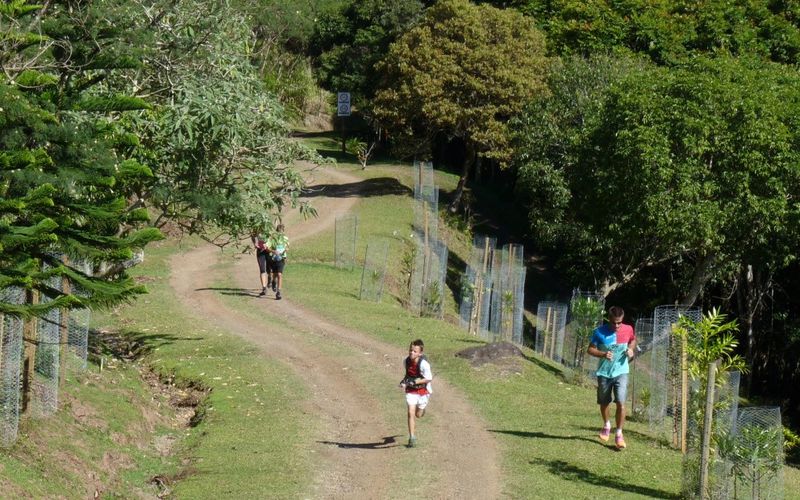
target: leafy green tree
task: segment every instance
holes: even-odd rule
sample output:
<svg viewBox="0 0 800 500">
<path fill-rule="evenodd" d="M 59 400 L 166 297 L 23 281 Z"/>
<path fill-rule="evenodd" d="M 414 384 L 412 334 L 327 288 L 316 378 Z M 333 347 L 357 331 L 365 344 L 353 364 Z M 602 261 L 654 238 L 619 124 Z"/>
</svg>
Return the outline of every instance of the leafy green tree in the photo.
<svg viewBox="0 0 800 500">
<path fill-rule="evenodd" d="M 238 241 L 253 231 L 270 232 L 286 206 L 296 205 L 304 181 L 292 164 L 299 159 L 317 159 L 309 150 L 289 139 L 288 118 L 276 96 L 267 90 L 249 58 L 253 37 L 249 21 L 223 2 L 202 2 L 184 0 L 166 6 L 168 16 L 153 11 L 143 22 L 154 29 L 154 49 L 148 53 L 154 63 L 138 70 L 133 88 L 139 95 L 150 95 L 156 106 L 126 121 L 126 125 L 142 139 L 134 154 L 153 171 L 157 182 L 140 185 L 137 194 L 138 205 L 158 208 L 157 226 L 169 223 L 190 233 L 198 234 L 220 245 Z M 305 213 L 314 213 L 308 205 L 302 205 Z"/>
<path fill-rule="evenodd" d="M 725 53 L 741 56 L 755 56 L 782 63 L 795 64 L 800 53 L 800 31 L 797 9 L 793 2 L 777 2 L 769 0 L 712 0 L 696 1 L 640 0 L 614 1 L 606 0 L 515 0 L 510 2 L 493 2 L 514 7 L 538 20 L 542 29 L 547 32 L 551 50 L 561 55 L 576 54 L 585 56 L 624 48 L 648 55 L 655 63 L 673 65 L 701 53 L 710 54 Z"/>
<path fill-rule="evenodd" d="M 109 75 L 129 67 L 133 59 L 124 56 L 124 26 L 114 23 L 107 10 L 91 3 L 78 10 L 72 1 L 53 1 L 42 6 L 21 1 L 6 3 L 0 10 L 2 18 L 2 56 L 4 73 L 0 77 L 0 247 L 0 287 L 17 286 L 38 292 L 52 300 L 44 304 L 0 304 L 0 311 L 25 316 L 36 315 L 54 307 L 93 307 L 125 301 L 145 291 L 128 277 L 122 265 L 114 275 L 92 276 L 73 264 L 76 260 L 121 265 L 149 242 L 161 236 L 156 229 L 136 229 L 148 219 L 146 211 L 131 208 L 126 200 L 133 183 L 146 182 L 150 175 L 148 169 L 122 153 L 134 138 L 121 131 L 115 121 L 122 111 L 147 107 L 144 101 L 111 92 L 102 84 Z M 65 277 L 82 289 L 82 296 L 61 292 L 50 284 L 53 278 Z M 65 265 L 62 255 L 70 258 Z"/>
<path fill-rule="evenodd" d="M 584 180 L 587 158 L 593 156 L 595 149 L 593 139 L 601 125 L 609 89 L 620 84 L 631 75 L 638 74 L 648 66 L 648 62 L 629 57 L 596 55 L 589 58 L 577 56 L 566 57 L 555 64 L 548 78 L 549 93 L 534 100 L 511 121 L 512 143 L 515 150 L 514 166 L 517 171 L 516 194 L 521 206 L 525 209 L 534 241 L 544 250 L 555 250 L 558 264 L 575 283 L 595 289 L 601 276 L 593 271 L 610 267 L 605 254 L 600 254 L 592 244 L 594 236 L 585 225 L 582 213 L 574 209 L 577 202 L 575 193 L 576 185 Z M 622 269 L 623 274 L 629 274 L 629 269 Z"/>
<path fill-rule="evenodd" d="M 555 197 L 559 204 L 551 224 L 557 240 L 564 245 L 565 260 L 603 285 L 606 293 L 636 278 L 643 270 L 657 266 L 670 266 L 673 273 L 681 276 L 681 303 L 692 304 L 713 279 L 731 283 L 731 276 L 745 259 L 759 259 L 758 266 L 791 260 L 798 236 L 798 207 L 791 202 L 798 190 L 797 149 L 798 75 L 792 70 L 775 65 L 731 58 L 699 59 L 687 66 L 671 70 L 652 68 L 631 73 L 624 81 L 606 88 L 601 116 L 589 130 L 579 133 L 587 142 L 567 150 L 574 156 L 566 163 L 553 154 L 544 155 L 529 147 L 522 152 L 521 170 L 533 172 L 550 169 L 558 190 Z M 530 210 L 547 209 L 552 190 L 547 183 L 527 183 Z M 531 116 L 521 135 L 535 137 L 552 124 L 548 119 L 538 125 Z"/>
<path fill-rule="evenodd" d="M 466 153 L 459 183 L 450 207 L 451 212 L 457 210 L 470 168 L 477 156 L 504 165 L 511 157 L 508 122 L 533 97 L 546 92 L 545 77 L 551 63 L 545 54 L 545 39 L 530 20 L 511 10 L 501 10 L 487 5 L 475 6 L 464 0 L 445 0 L 428 9 L 419 24 L 407 32 L 390 47 L 388 55 L 379 66 L 382 78 L 374 103 L 374 113 L 379 123 L 385 125 L 394 144 L 419 157 L 430 156 L 430 142 L 435 136 L 463 142 Z"/>
<path fill-rule="evenodd" d="M 400 2 L 388 0 L 361 0 L 348 2 L 339 9 L 322 15 L 316 24 L 314 35 L 311 40 L 309 50 L 315 61 L 316 73 L 322 86 L 331 92 L 344 91 L 351 92 L 353 104 L 365 111 L 378 86 L 378 75 L 373 68 L 387 53 L 390 45 L 420 18 L 423 6 L 421 0 L 409 0 Z"/>
</svg>

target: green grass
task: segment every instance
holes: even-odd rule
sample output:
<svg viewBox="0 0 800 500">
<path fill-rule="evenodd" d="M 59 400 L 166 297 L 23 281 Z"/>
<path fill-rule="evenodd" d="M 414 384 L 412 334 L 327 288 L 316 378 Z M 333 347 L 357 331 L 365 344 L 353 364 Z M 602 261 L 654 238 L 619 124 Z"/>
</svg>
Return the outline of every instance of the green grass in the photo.
<svg viewBox="0 0 800 500">
<path fill-rule="evenodd" d="M 175 457 L 163 457 L 152 445 L 154 437 L 162 435 L 175 436 L 177 431 L 169 425 L 174 414 L 162 398 L 153 395 L 140 376 L 140 366 L 132 363 L 113 363 L 101 373 L 91 364 L 86 372 L 69 372 L 67 380 L 59 395 L 60 410 L 51 418 L 22 418 L 17 442 L 0 455 L 0 495 L 4 498 L 20 497 L 43 498 L 90 498 L 97 489 L 110 497 L 127 492 L 138 492 L 144 495 L 156 495 L 159 491 L 149 480 L 157 474 L 171 475 L 179 471 Z M 113 464 L 110 468 L 103 463 Z"/>
</svg>

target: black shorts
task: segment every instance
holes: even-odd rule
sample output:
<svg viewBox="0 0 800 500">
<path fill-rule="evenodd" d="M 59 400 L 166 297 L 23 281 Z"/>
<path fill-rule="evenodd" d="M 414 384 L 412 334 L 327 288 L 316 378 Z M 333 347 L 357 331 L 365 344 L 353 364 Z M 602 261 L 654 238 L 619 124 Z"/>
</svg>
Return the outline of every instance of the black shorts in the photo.
<svg viewBox="0 0 800 500">
<path fill-rule="evenodd" d="M 269 256 L 266 251 L 257 250 L 256 254 L 259 267 L 261 275 L 268 272 L 268 262 Z"/>
<path fill-rule="evenodd" d="M 282 273 L 284 269 L 285 263 L 285 259 L 276 260 L 272 259 L 269 259 L 269 268 L 272 273 Z"/>
</svg>

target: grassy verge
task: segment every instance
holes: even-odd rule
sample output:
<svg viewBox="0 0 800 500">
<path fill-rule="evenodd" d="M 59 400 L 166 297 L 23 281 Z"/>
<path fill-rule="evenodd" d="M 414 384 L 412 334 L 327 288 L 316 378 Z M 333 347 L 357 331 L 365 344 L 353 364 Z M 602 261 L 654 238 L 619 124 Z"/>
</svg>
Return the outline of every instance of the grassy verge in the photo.
<svg viewBox="0 0 800 500">
<path fill-rule="evenodd" d="M 175 413 L 169 404 L 168 395 L 150 387 L 143 377 L 143 367 L 140 363 L 124 362 L 109 357 L 102 373 L 97 365 L 90 364 L 86 371 L 70 372 L 66 382 L 59 392 L 59 411 L 50 418 L 22 418 L 18 438 L 13 446 L 0 452 L 0 497 L 9 498 L 92 498 L 96 493 L 111 496 L 124 492 L 137 496 L 152 496 L 165 491 L 151 478 L 175 475 L 179 469 L 178 461 L 167 453 L 169 445 L 178 438 Z"/>
<path fill-rule="evenodd" d="M 302 437 L 314 424 L 302 411 L 300 403 L 307 395 L 304 385 L 279 363 L 264 359 L 254 347 L 224 331 L 216 329 L 184 310 L 169 288 L 168 257 L 181 250 L 174 244 L 166 243 L 149 248 L 146 262 L 135 270 L 135 274 L 147 278 L 150 294 L 136 304 L 118 309 L 108 321 L 124 326 L 125 333 L 142 338 L 152 351 L 145 360 L 154 370 L 174 379 L 176 384 L 201 386 L 211 391 L 199 409 L 202 419 L 197 425 L 185 430 L 178 454 L 186 465 L 179 481 L 175 484 L 174 493 L 178 498 L 218 498 L 301 497 L 310 482 L 309 454 L 302 451 Z"/>
</svg>

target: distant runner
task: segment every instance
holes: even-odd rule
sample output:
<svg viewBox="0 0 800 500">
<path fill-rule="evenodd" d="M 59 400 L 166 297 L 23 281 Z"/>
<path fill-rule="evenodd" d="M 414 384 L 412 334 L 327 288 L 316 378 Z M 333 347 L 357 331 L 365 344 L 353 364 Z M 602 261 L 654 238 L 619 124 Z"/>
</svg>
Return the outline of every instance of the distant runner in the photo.
<svg viewBox="0 0 800 500">
<path fill-rule="evenodd" d="M 260 274 L 261 291 L 259 296 L 265 296 L 270 283 L 269 270 L 268 262 L 270 254 L 266 245 L 266 240 L 263 235 L 254 233 L 251 237 L 251 240 L 256 251 L 256 256 Z"/>
<path fill-rule="evenodd" d="M 282 277 L 286 259 L 289 242 L 287 237 L 284 233 L 285 228 L 283 224 L 279 224 L 276 228 L 276 232 L 267 240 L 267 245 L 270 256 L 269 261 L 269 268 L 271 275 L 271 281 L 272 289 L 276 294 L 276 300 L 282 300 L 281 290 L 283 282 Z"/>
<path fill-rule="evenodd" d="M 629 368 L 629 361 L 633 356 L 636 340 L 633 328 L 629 325 L 622 323 L 624 316 L 624 310 L 617 306 L 611 306 L 608 311 L 608 317 L 609 323 L 602 325 L 594 330 L 587 353 L 592 356 L 599 358 L 597 373 L 597 402 L 600 406 L 600 411 L 604 424 L 599 433 L 599 438 L 604 442 L 608 441 L 610 434 L 609 406 L 613 398 L 616 405 L 615 421 L 616 425 L 615 442 L 617 449 L 624 449 L 626 445 L 623 434 L 623 429 L 625 418 L 625 406 Z"/>
<path fill-rule="evenodd" d="M 417 441 L 415 430 L 416 418 L 423 418 L 429 400 L 429 396 L 432 392 L 432 374 L 430 364 L 423 355 L 424 343 L 420 338 L 410 343 L 408 357 L 404 360 L 405 375 L 399 386 L 405 390 L 407 409 L 409 438 L 407 447 L 411 448 L 416 446 Z"/>
</svg>

